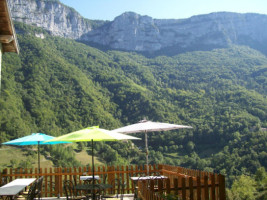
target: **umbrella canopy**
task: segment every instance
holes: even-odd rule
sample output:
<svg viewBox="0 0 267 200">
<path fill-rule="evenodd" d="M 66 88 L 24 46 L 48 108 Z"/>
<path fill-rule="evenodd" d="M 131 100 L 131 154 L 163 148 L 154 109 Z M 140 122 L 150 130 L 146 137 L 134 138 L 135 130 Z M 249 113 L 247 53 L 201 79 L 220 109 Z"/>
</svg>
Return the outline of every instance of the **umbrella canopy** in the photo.
<svg viewBox="0 0 267 200">
<path fill-rule="evenodd" d="M 185 128 L 192 128 L 191 126 L 179 125 L 166 123 L 147 121 L 149 120 L 142 120 L 137 123 L 123 127 L 116 129 L 112 130 L 121 133 L 134 133 L 145 132 L 164 131 L 172 130 L 176 129 Z"/>
<path fill-rule="evenodd" d="M 65 141 L 72 142 L 76 142 L 91 141 L 92 143 L 92 163 L 93 181 L 93 185 L 95 180 L 94 177 L 94 149 L 93 142 L 96 141 L 107 141 L 126 140 L 139 140 L 140 138 L 133 137 L 133 136 L 126 135 L 112 131 L 101 129 L 97 126 L 93 126 L 95 127 L 90 127 L 64 135 L 58 137 L 48 141 L 48 142 Z"/>
<path fill-rule="evenodd" d="M 114 131 L 110 131 L 105 129 L 101 129 L 97 126 L 92 126 L 94 127 L 89 127 L 78 131 L 72 132 L 68 134 L 57 137 L 46 142 L 58 142 L 63 141 L 71 142 L 75 142 L 92 141 L 90 140 L 97 141 L 109 141 L 124 140 L 128 140 L 141 139 L 131 136 L 122 134 Z"/>
<path fill-rule="evenodd" d="M 32 134 L 27 136 L 16 139 L 3 143 L 1 144 L 10 145 L 37 145 L 52 144 L 67 143 L 65 142 L 58 141 L 54 142 L 44 142 L 50 140 L 56 137 L 51 136 L 49 135 L 47 135 L 43 133 L 32 133 Z"/>
<path fill-rule="evenodd" d="M 38 145 L 38 170 L 40 174 L 40 152 L 39 145 L 51 144 L 68 143 L 70 142 L 57 142 L 59 141 L 52 142 L 48 142 L 44 143 L 44 142 L 52 139 L 56 137 L 54 137 L 49 135 L 47 135 L 43 133 L 33 133 L 30 135 L 26 136 L 16 139 L 3 143 L 1 144 L 8 145 L 19 145 L 17 146 L 24 145 Z"/>
<path fill-rule="evenodd" d="M 120 133 L 124 133 L 126 134 L 131 133 L 135 133 L 144 132 L 145 134 L 146 155 L 147 170 L 147 174 L 149 173 L 148 168 L 148 147 L 147 132 L 161 131 L 165 131 L 183 128 L 191 128 L 193 127 L 189 126 L 173 124 L 166 123 L 156 122 L 149 121 L 144 119 L 145 120 L 142 120 L 137 123 L 123 127 L 116 129 L 112 130 Z"/>
</svg>

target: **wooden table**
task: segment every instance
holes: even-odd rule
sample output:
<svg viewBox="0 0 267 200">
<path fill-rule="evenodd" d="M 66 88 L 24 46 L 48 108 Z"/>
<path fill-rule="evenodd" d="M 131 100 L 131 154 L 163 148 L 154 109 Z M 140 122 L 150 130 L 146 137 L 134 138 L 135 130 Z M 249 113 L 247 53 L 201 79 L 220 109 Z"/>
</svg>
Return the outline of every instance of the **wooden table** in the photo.
<svg viewBox="0 0 267 200">
<path fill-rule="evenodd" d="M 169 177 L 163 176 L 143 176 L 139 177 L 131 177 L 131 180 L 135 181 L 144 180 L 151 180 L 162 179 L 166 179 Z"/>
<path fill-rule="evenodd" d="M 1 187 L 0 188 L 0 196 L 7 196 L 11 198 L 11 199 L 13 198 L 28 186 L 36 180 L 36 178 L 24 178 L 20 179 L 16 179 Z"/>
<path fill-rule="evenodd" d="M 91 180 L 93 180 L 93 176 L 80 176 L 80 180 L 86 181 Z M 97 175 L 95 175 L 94 178 L 95 180 L 99 180 L 101 178 Z"/>
</svg>

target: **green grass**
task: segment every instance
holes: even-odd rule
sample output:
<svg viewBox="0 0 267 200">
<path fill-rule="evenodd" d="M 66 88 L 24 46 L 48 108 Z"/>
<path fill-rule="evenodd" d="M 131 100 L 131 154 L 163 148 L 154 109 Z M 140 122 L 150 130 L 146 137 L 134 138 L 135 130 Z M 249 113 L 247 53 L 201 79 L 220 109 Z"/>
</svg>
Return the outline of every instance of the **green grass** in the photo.
<svg viewBox="0 0 267 200">
<path fill-rule="evenodd" d="M 30 158 L 31 163 L 34 168 L 38 168 L 38 162 L 37 153 L 36 153 L 32 155 L 27 155 L 27 151 L 24 150 L 24 148 L 18 147 L 6 146 L 2 146 L 0 149 L 0 169 L 7 168 L 11 167 L 11 160 L 16 161 L 16 163 L 20 163 L 21 161 L 25 161 Z M 80 161 L 83 166 L 87 165 L 92 163 L 92 156 L 87 154 L 87 153 L 84 149 L 83 151 L 76 153 L 75 154 L 75 158 L 79 161 Z M 51 160 L 47 159 L 42 155 L 40 155 L 40 164 L 41 168 L 48 168 L 55 167 L 52 162 Z M 95 165 L 104 165 L 95 155 L 94 159 Z M 30 150 L 37 152 L 37 150 L 35 146 L 31 147 Z M 28 147 L 27 150 L 29 150 L 29 149 Z"/>
<path fill-rule="evenodd" d="M 184 155 L 180 155 L 179 153 L 164 153 L 164 156 L 175 159 L 182 159 Z"/>
<path fill-rule="evenodd" d="M 0 167 L 2 168 L 6 167 L 10 167 L 10 162 L 11 160 L 15 160 L 19 162 L 22 160 L 26 160 L 26 154 L 23 150 L 22 148 L 18 148 L 10 146 L 2 146 L 4 147 L 0 148 L 0 158 L 1 156 L 0 163 Z"/>
<path fill-rule="evenodd" d="M 25 148 L 21 147 L 3 146 L 4 147 L 0 148 L 0 158 L 1 156 L 0 163 L 0 168 L 12 167 L 11 166 L 11 160 L 16 161 L 16 163 L 20 163 L 21 161 L 25 161 L 28 159 L 30 160 L 33 167 L 36 168 L 38 167 L 37 148 L 33 146 L 32 148 L 27 148 L 27 151 L 25 151 Z M 42 168 L 46 168 L 53 167 L 53 163 L 49 160 L 48 160 L 43 156 L 41 154 L 40 159 L 40 164 Z M 32 155 L 26 155 L 28 154 L 27 152 L 29 149 L 36 152 Z"/>
<path fill-rule="evenodd" d="M 40 158 L 40 167 L 43 168 L 50 168 L 54 166 L 52 162 L 52 161 L 46 159 L 45 157 L 41 155 Z M 36 159 L 36 163 L 35 161 L 33 166 L 37 168 L 38 166 L 38 162 Z"/>
<path fill-rule="evenodd" d="M 76 154 L 75 157 L 78 161 L 80 161 L 82 165 L 92 164 L 92 156 L 87 154 L 88 153 L 84 150 L 78 153 L 74 153 Z M 95 155 L 94 157 L 94 164 L 97 165 L 102 165 L 104 164 L 100 161 L 99 160 Z"/>
</svg>

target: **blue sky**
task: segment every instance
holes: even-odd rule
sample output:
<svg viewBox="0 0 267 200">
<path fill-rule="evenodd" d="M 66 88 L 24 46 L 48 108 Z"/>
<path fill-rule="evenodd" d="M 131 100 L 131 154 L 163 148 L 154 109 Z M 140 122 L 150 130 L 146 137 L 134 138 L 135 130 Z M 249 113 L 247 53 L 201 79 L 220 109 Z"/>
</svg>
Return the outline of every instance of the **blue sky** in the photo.
<svg viewBox="0 0 267 200">
<path fill-rule="evenodd" d="M 193 15 L 206 14 L 213 12 L 224 11 L 236 12 L 241 13 L 246 13 L 250 12 L 255 13 L 267 14 L 267 0 L 59 0 L 64 4 L 74 8 L 76 10 L 84 17 L 89 19 L 112 20 L 116 17 L 127 11 L 132 11 L 142 15 L 147 15 L 159 19 L 178 19 L 187 18 L 193 16 Z"/>
</svg>

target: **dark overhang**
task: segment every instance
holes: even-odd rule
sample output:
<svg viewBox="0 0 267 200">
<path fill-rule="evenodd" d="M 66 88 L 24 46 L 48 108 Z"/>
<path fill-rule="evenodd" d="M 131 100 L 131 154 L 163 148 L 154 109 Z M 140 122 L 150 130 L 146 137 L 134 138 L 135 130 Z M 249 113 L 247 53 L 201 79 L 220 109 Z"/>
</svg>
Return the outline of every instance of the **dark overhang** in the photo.
<svg viewBox="0 0 267 200">
<path fill-rule="evenodd" d="M 11 16 L 11 14 L 8 5 L 7 0 L 0 0 L 0 43 L 2 43 L 3 52 L 10 52 L 19 53 L 19 49 L 15 31 Z"/>
</svg>

